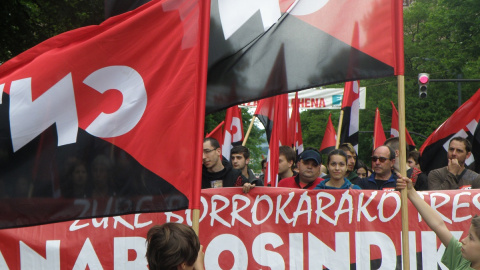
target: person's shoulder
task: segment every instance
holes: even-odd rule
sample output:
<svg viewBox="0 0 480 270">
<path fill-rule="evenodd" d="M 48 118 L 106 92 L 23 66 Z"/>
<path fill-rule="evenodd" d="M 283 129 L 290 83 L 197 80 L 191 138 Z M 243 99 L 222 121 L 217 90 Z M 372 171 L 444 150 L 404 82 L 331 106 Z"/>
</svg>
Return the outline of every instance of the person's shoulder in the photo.
<svg viewBox="0 0 480 270">
<path fill-rule="evenodd" d="M 289 187 L 289 184 L 295 181 L 294 179 L 295 177 L 293 176 L 291 177 L 285 178 L 279 181 L 278 185 L 276 186 L 279 187 Z"/>
</svg>

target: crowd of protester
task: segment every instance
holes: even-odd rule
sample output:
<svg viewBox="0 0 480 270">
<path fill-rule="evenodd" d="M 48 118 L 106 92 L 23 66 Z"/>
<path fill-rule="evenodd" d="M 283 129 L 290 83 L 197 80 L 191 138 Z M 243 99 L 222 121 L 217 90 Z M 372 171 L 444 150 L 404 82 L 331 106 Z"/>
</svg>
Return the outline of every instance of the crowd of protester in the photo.
<svg viewBox="0 0 480 270">
<path fill-rule="evenodd" d="M 267 169 L 267 161 L 262 159 L 262 174 L 257 178 L 249 167 L 250 161 L 249 149 L 244 146 L 236 146 L 231 149 L 230 163 L 223 155 L 218 142 L 211 138 L 206 138 L 204 142 L 202 188 L 219 187 L 229 187 L 242 186 L 245 193 L 256 186 L 270 186 L 309 189 L 343 189 L 396 190 L 397 175 L 400 171 L 400 146 L 398 138 L 389 138 L 383 145 L 376 148 L 372 153 L 369 167 L 365 161 L 358 160 L 356 151 L 350 143 L 342 144 L 328 155 L 326 163 L 322 163 L 322 155 L 315 148 L 308 148 L 297 156 L 293 148 L 286 146 L 281 146 L 279 150 L 278 171 L 278 178 L 268 181 L 265 176 Z M 460 137 L 453 137 L 449 143 L 447 154 L 448 162 L 447 166 L 430 171 L 428 175 L 420 168 L 421 156 L 419 150 L 407 151 L 406 176 L 412 180 L 413 185 L 416 190 L 435 190 L 480 188 L 480 175 L 472 170 L 468 169 L 465 163 L 472 153 L 472 145 L 467 139 Z"/>
</svg>

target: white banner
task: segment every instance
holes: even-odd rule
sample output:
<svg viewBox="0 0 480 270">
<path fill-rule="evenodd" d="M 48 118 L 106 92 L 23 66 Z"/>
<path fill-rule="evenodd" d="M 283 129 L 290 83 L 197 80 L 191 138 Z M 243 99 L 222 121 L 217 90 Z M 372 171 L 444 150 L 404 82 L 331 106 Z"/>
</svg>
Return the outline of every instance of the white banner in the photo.
<svg viewBox="0 0 480 270">
<path fill-rule="evenodd" d="M 342 102 L 344 89 L 342 88 L 312 88 L 305 90 L 299 91 L 299 98 L 300 110 L 317 109 L 341 109 Z M 360 87 L 360 109 L 365 109 L 366 99 L 366 87 Z M 254 108 L 258 105 L 258 101 L 252 101 L 244 104 L 240 104 L 239 107 L 250 108 Z M 289 98 L 289 106 L 291 106 L 291 102 L 295 96 L 295 92 L 288 94 Z"/>
</svg>

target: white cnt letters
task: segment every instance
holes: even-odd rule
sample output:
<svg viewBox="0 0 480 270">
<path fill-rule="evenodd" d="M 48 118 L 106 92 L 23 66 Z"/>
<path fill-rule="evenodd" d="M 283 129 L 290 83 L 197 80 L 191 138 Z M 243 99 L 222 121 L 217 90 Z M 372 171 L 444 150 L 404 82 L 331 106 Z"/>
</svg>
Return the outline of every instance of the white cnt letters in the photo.
<svg viewBox="0 0 480 270">
<path fill-rule="evenodd" d="M 85 84 L 93 88 L 99 92 L 103 93 L 111 89 L 115 89 L 121 92 L 123 96 L 123 100 L 121 106 L 116 112 L 109 114 L 102 113 L 87 127 L 86 131 L 94 136 L 107 138 L 120 136 L 128 132 L 136 126 L 145 111 L 147 103 L 147 96 L 144 82 L 140 74 L 132 68 L 125 66 L 110 66 L 98 70 L 89 75 L 84 81 Z"/>
<path fill-rule="evenodd" d="M 32 97 L 32 78 L 28 78 L 12 81 L 10 89 L 10 119 L 12 142 L 14 153 L 23 147 L 53 124 L 57 126 L 58 146 L 76 142 L 78 133 L 78 119 L 72 74 L 69 73 L 34 101 Z M 147 94 L 143 79 L 137 71 L 127 66 L 109 66 L 95 71 L 88 76 L 83 82 L 97 91 L 103 93 L 109 90 L 115 90 L 120 92 L 123 98 L 120 108 L 115 112 L 108 114 L 102 112 L 85 130 L 94 136 L 106 138 L 121 136 L 134 128 L 143 116 L 147 105 Z M 2 94 L 5 84 L 0 84 L 0 94 Z"/>
<path fill-rule="evenodd" d="M 56 124 L 58 136 L 58 145 L 60 146 L 76 142 L 78 130 L 78 122 L 72 77 L 71 72 L 63 78 L 34 101 L 32 99 L 31 82 L 32 78 L 27 78 L 11 82 L 10 97 L 10 119 L 13 150 L 15 152 L 39 135 L 51 125 Z"/>
</svg>

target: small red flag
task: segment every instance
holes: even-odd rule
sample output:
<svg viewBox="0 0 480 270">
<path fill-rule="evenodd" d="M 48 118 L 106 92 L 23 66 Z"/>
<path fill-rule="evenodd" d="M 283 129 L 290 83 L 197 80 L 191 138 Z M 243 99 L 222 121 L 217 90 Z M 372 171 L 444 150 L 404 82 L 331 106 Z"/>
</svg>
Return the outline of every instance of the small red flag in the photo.
<svg viewBox="0 0 480 270">
<path fill-rule="evenodd" d="M 303 152 L 303 142 L 301 125 L 299 109 L 299 105 L 298 92 L 296 92 L 295 97 L 292 101 L 292 113 L 289 121 L 288 128 L 290 137 L 288 141 L 288 145 L 295 147 L 297 154 L 299 154 Z"/>
<path fill-rule="evenodd" d="M 381 120 L 380 115 L 380 113 L 378 108 L 377 106 L 376 110 L 374 126 L 374 134 L 373 149 L 375 149 L 380 146 L 383 145 L 386 140 L 386 138 Z"/>
<path fill-rule="evenodd" d="M 320 149 L 319 149 L 322 154 L 327 154 L 331 151 L 335 149 L 336 143 L 336 136 L 337 138 L 336 132 L 331 119 L 331 114 L 330 112 L 328 119 L 327 125 L 326 128 Z"/>
<path fill-rule="evenodd" d="M 223 121 L 209 133 L 204 137 L 210 137 L 215 139 L 219 142 L 223 142 L 223 129 L 225 121 Z"/>
</svg>

